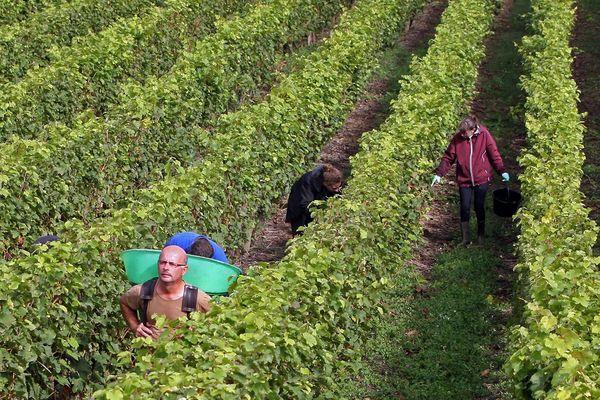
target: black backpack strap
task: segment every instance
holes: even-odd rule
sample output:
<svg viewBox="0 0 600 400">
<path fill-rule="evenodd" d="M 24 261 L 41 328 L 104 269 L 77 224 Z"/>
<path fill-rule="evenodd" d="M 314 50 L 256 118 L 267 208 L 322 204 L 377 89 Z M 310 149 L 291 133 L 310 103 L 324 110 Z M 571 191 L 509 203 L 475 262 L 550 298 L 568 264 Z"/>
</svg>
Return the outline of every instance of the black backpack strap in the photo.
<svg viewBox="0 0 600 400">
<path fill-rule="evenodd" d="M 154 278 L 143 283 L 141 288 L 140 297 L 142 304 L 139 317 L 141 322 L 145 324 L 147 321 L 147 310 L 149 302 L 152 300 L 156 284 L 158 278 Z"/>
<path fill-rule="evenodd" d="M 197 300 L 198 294 L 198 288 L 194 286 L 186 284 L 184 290 L 182 302 L 182 312 L 184 312 L 189 316 L 190 312 L 196 311 Z"/>
</svg>

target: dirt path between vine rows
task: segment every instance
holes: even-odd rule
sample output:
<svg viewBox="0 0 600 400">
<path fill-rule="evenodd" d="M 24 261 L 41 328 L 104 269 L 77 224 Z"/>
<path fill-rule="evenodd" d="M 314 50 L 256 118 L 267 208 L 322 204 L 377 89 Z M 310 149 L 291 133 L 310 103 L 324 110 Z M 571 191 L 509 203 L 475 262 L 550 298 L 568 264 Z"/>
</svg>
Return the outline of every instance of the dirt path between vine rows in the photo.
<svg viewBox="0 0 600 400">
<path fill-rule="evenodd" d="M 349 158 L 358 151 L 360 137 L 365 132 L 375 129 L 384 121 L 388 114 L 387 108 L 383 101 L 384 97 L 395 84 L 391 79 L 377 78 L 370 83 L 366 94 L 357 103 L 342 127 L 323 148 L 319 162 L 326 162 L 332 164 L 344 172 L 344 176 L 349 176 Z M 253 235 L 249 251 L 233 260 L 235 264 L 245 269 L 254 264 L 261 262 L 273 262 L 279 260 L 284 256 L 287 241 L 292 238 L 289 224 L 285 223 L 285 217 L 287 198 L 287 193 L 280 201 L 277 210 L 268 221 L 264 222 L 262 229 L 257 230 Z M 399 39 L 399 45 L 410 51 L 422 45 L 433 36 L 435 28 L 446 5 L 446 1 L 432 1 L 414 20 L 410 26 Z"/>
<path fill-rule="evenodd" d="M 584 151 L 586 158 L 584 166 L 584 174 L 581 188 L 586 197 L 585 203 L 591 210 L 590 217 L 600 224 L 600 49 L 597 44 L 600 33 L 600 5 L 594 0 L 581 0 L 578 5 L 576 22 L 573 33 L 571 44 L 575 49 L 575 58 L 573 66 L 574 77 L 581 92 L 579 107 L 580 112 L 586 113 L 584 120 L 587 131 L 584 137 Z M 595 250 L 599 251 L 599 246 L 597 242 Z"/>
</svg>

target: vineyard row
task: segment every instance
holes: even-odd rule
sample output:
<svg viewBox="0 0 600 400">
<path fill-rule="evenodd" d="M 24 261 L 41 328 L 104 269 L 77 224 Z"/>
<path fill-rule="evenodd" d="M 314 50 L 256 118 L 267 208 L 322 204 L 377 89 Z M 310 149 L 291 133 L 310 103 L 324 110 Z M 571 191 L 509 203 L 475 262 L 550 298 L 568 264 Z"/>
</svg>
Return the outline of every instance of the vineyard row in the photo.
<svg viewBox="0 0 600 400">
<path fill-rule="evenodd" d="M 519 160 L 525 171 L 520 177 L 525 203 L 518 215 L 521 233 L 518 244 L 520 260 L 517 266 L 524 304 L 524 313 L 521 323 L 512 330 L 512 354 L 506 365 L 519 397 L 525 399 L 569 399 L 600 398 L 600 315 L 600 274 L 598 267 L 600 260 L 592 255 L 592 248 L 597 239 L 598 227 L 588 216 L 589 210 L 583 206 L 580 187 L 584 157 L 582 149 L 584 127 L 577 109 L 578 91 L 571 73 L 573 58 L 569 42 L 574 22 L 574 2 L 570 0 L 533 0 L 533 34 L 525 38 L 521 47 L 526 72 L 521 79 L 526 95 L 525 114 L 529 148 L 525 150 Z"/>
<path fill-rule="evenodd" d="M 163 5 L 163 0 L 118 0 L 108 2 L 104 0 L 76 0 L 68 3 L 51 6 L 23 21 L 0 27 L 0 83 L 13 82 L 21 78 L 32 67 L 40 68 L 50 62 L 49 54 L 57 51 L 50 48 L 55 47 L 69 46 L 73 38 L 86 35 L 91 32 L 99 31 L 119 18 L 142 14 L 153 5 Z"/>
<path fill-rule="evenodd" d="M 3 252 L 14 252 L 21 236 L 28 241 L 46 231 L 54 231 L 59 222 L 69 218 L 93 219 L 104 209 L 124 204 L 125 199 L 135 197 L 136 190 L 162 177 L 164 164 L 177 159 L 187 165 L 195 158 L 195 153 L 203 153 L 212 136 L 199 127 L 206 126 L 209 119 L 234 108 L 254 90 L 273 80 L 276 61 L 282 54 L 285 46 L 327 26 L 341 8 L 340 1 L 328 1 L 319 5 L 312 0 L 274 1 L 269 4 L 257 6 L 246 16 L 233 18 L 220 24 L 216 32 L 195 45 L 194 51 L 184 53 L 169 73 L 160 78 L 150 78 L 145 84 L 129 83 L 123 90 L 124 94 L 118 104 L 111 107 L 105 118 L 89 118 L 70 128 L 60 125 L 49 127 L 47 141 L 15 139 L 6 145 L 0 159 L 0 210 L 5 216 L 0 223 Z"/>
<path fill-rule="evenodd" d="M 0 0 L 0 25 L 10 24 L 27 19 L 30 16 L 39 11 L 41 11 L 53 5 L 60 5 L 66 3 L 66 0 Z"/>
<path fill-rule="evenodd" d="M 286 258 L 275 266 L 251 269 L 251 276 L 240 278 L 234 295 L 205 315 L 198 315 L 172 334 L 178 339 L 149 342 L 138 341 L 134 353 L 137 359 L 135 370 L 121 375 L 116 384 L 96 394 L 101 398 L 132 398 L 143 396 L 150 398 L 227 399 L 254 398 L 340 398 L 335 374 L 354 353 L 353 349 L 360 345 L 366 318 L 377 311 L 379 290 L 395 269 L 403 267 L 414 241 L 420 237 L 419 217 L 427 197 L 428 177 L 436 159 L 460 117 L 468 110 L 466 102 L 474 96 L 478 65 L 484 55 L 483 40 L 490 30 L 494 7 L 494 1 L 476 0 L 455 0 L 450 2 L 427 56 L 412 64 L 412 75 L 402 81 L 402 93 L 393 106 L 394 113 L 380 130 L 368 133 L 362 144 L 360 154 L 352 160 L 353 175 L 342 197 L 330 200 L 324 210 L 318 211 L 315 222 L 293 244 Z M 357 5 L 377 11 L 375 22 L 395 13 L 381 6 L 398 7 L 385 1 L 365 2 Z M 122 356 L 122 362 L 130 361 L 130 352 Z M 246 180 L 255 175 L 247 175 L 245 168 L 242 174 Z M 274 179 L 265 174 L 262 179 Z"/>
<path fill-rule="evenodd" d="M 0 140 L 6 140 L 12 135 L 27 138 L 45 139 L 47 132 L 45 126 L 50 123 L 62 123 L 69 125 L 78 119 L 79 114 L 88 109 L 96 115 L 103 115 L 108 105 L 117 101 L 123 83 L 130 81 L 143 81 L 150 76 L 167 73 L 182 52 L 191 47 L 198 38 L 214 31 L 217 18 L 245 8 L 243 1 L 171 0 L 168 7 L 155 7 L 142 15 L 123 19 L 100 32 L 79 38 L 70 46 L 53 49 L 49 56 L 53 61 L 47 66 L 33 70 L 20 81 L 4 85 L 0 92 Z"/>
<path fill-rule="evenodd" d="M 197 166 L 138 193 L 141 201 L 133 202 L 126 208 L 109 212 L 106 217 L 86 227 L 81 220 L 68 223 L 61 242 L 48 251 L 0 265 L 2 281 L 8 283 L 0 293 L 0 300 L 6 305 L 2 310 L 2 355 L 5 369 L 0 375 L 5 392 L 23 396 L 37 397 L 50 394 L 58 382 L 78 390 L 103 380 L 103 370 L 114 367 L 113 360 L 122 344 L 118 338 L 122 323 L 116 300 L 127 284 L 118 255 L 120 251 L 133 246 L 158 247 L 170 232 L 192 226 L 198 226 L 223 237 L 226 231 L 233 235 L 230 241 L 245 242 L 248 227 L 255 225 L 260 209 L 266 206 L 265 191 L 270 188 L 253 179 L 272 176 L 281 180 L 272 196 L 279 196 L 283 188 L 303 166 L 297 165 L 294 171 L 289 171 L 289 156 L 279 158 L 277 152 L 292 151 L 284 139 L 292 136 L 318 147 L 333 128 L 314 136 L 305 133 L 342 120 L 339 114 L 350 107 L 352 101 L 340 102 L 349 89 L 360 85 L 374 66 L 373 58 L 382 41 L 381 23 L 355 25 L 363 19 L 353 10 L 319 52 L 306 61 L 308 67 L 287 79 L 271 96 L 266 103 L 247 108 L 228 118 L 229 128 L 223 123 L 223 134 L 214 134 L 214 147 L 220 151 L 207 154 Z M 280 1 L 278 11 L 289 10 L 287 18 L 300 20 L 301 13 L 314 16 L 320 2 Z M 270 173 L 252 174 L 252 168 L 260 167 L 269 168 L 269 154 L 273 163 Z M 246 194 L 243 186 L 250 182 L 255 187 Z M 281 29 L 281 25 L 269 29 L 274 32 Z M 226 225 L 226 218 L 238 222 Z M 227 195 L 232 202 L 220 200 Z M 210 223 L 219 228 L 201 226 Z M 387 26 L 388 37 L 393 29 Z"/>
</svg>

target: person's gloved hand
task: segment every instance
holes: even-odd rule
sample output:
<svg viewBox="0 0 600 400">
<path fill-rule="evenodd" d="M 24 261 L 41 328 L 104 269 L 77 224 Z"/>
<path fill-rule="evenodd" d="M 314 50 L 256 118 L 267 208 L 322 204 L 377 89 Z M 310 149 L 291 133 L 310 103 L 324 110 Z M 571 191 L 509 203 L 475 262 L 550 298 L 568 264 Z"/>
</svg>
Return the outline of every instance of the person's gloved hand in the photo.
<svg viewBox="0 0 600 400">
<path fill-rule="evenodd" d="M 510 178 L 509 174 L 506 172 L 505 172 L 501 174 L 502 178 L 503 183 L 504 182 L 508 182 Z"/>
<path fill-rule="evenodd" d="M 431 186 L 435 186 L 433 185 L 440 183 L 441 179 L 441 177 L 437 175 L 434 175 L 431 185 Z"/>
</svg>

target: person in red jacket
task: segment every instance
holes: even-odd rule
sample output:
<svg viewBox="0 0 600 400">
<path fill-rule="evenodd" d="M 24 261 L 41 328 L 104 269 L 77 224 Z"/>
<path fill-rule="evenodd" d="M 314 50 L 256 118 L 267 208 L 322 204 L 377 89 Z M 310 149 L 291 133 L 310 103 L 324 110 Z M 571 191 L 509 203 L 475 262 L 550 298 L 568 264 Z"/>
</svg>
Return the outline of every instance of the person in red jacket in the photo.
<svg viewBox="0 0 600 400">
<path fill-rule="evenodd" d="M 478 244 L 482 244 L 485 233 L 485 211 L 484 206 L 486 193 L 493 174 L 492 168 L 502 176 L 504 182 L 509 181 L 509 175 L 506 171 L 495 141 L 486 127 L 480 123 L 476 117 L 470 116 L 463 119 L 442 158 L 433 178 L 432 186 L 440 182 L 441 178 L 449 171 L 452 165 L 456 162 L 456 180 L 459 187 L 460 205 L 460 214 L 462 237 L 461 245 L 467 245 L 471 243 L 469 228 L 469 224 L 471 204 L 471 198 L 474 197 L 474 205 L 477 221 Z"/>
</svg>

